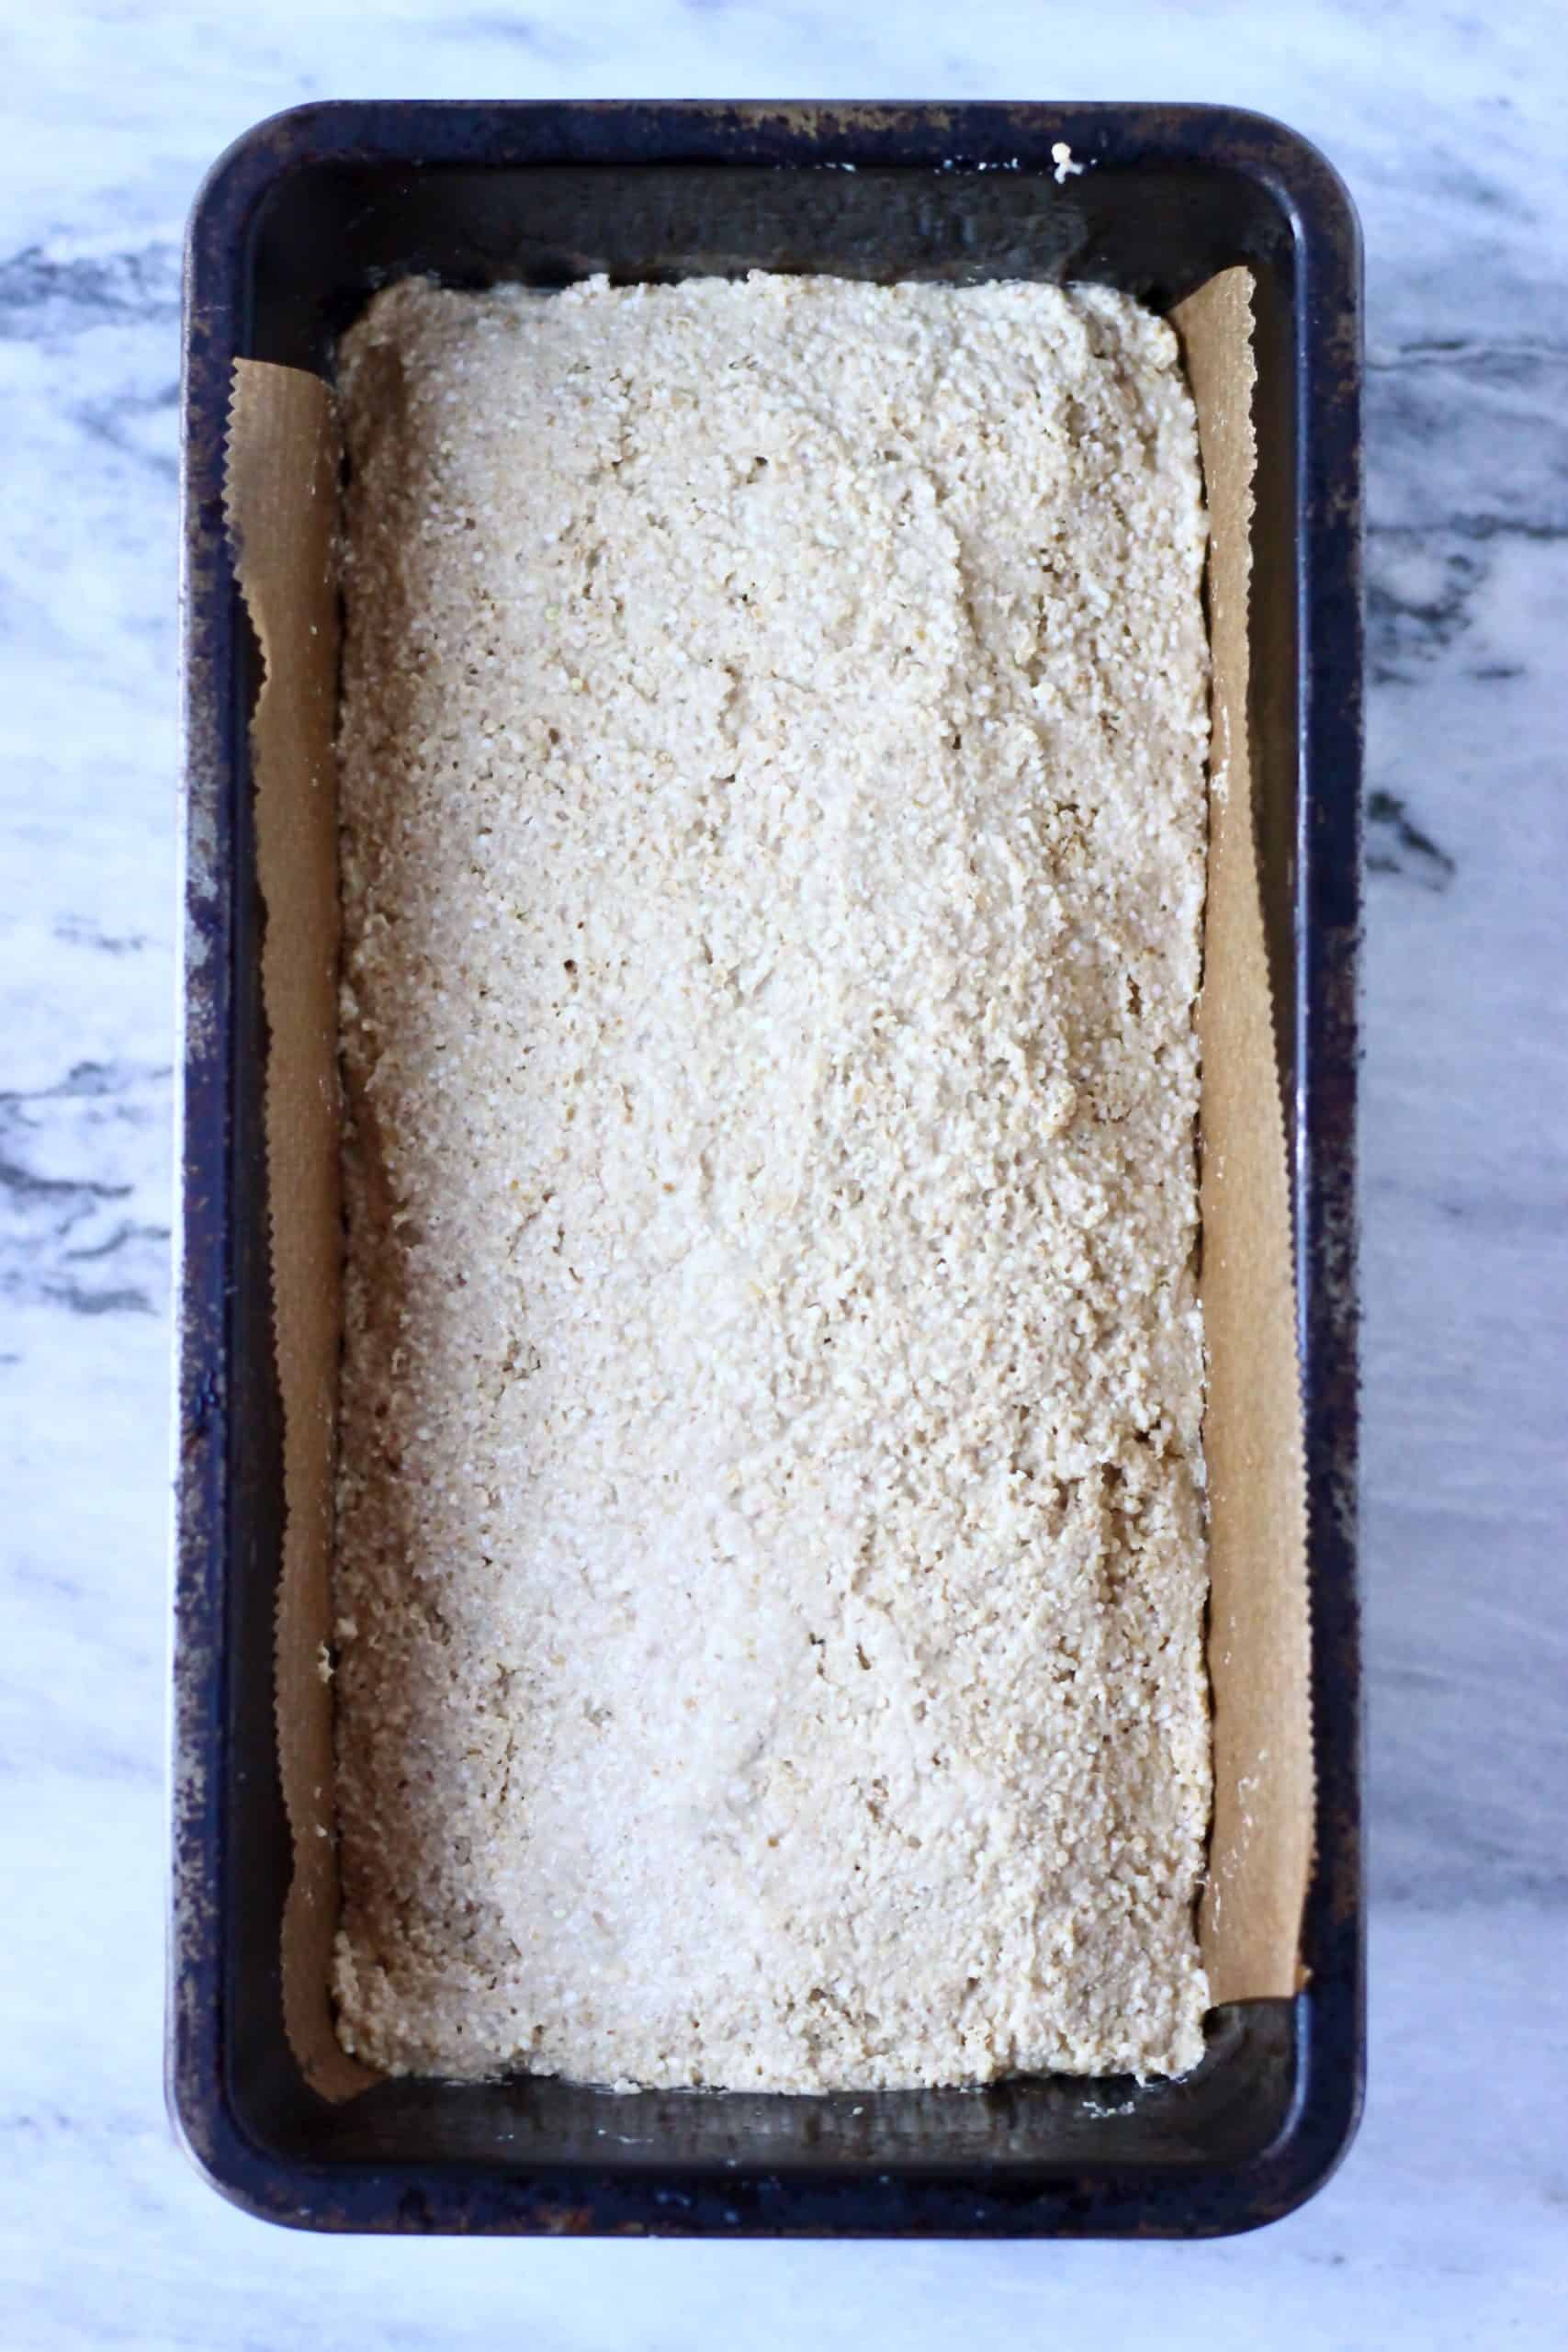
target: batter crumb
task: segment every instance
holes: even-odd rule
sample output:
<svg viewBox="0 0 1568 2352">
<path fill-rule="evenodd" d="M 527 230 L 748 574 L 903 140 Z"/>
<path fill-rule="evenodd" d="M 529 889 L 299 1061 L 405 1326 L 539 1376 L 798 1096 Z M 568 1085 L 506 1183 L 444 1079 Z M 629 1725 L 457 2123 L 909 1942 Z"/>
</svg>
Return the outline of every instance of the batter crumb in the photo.
<svg viewBox="0 0 1568 2352">
<path fill-rule="evenodd" d="M 336 1983 L 344 2045 L 391 2070 L 795 2089 L 980 2082 L 1017 2071 L 1174 2073 L 1197 2061 L 1205 1992 L 1191 1917 L 1210 1806 L 1194 1129 L 1206 734 L 1202 514 L 1193 414 L 1169 328 L 1111 290 L 1010 283 L 964 288 L 758 277 L 473 296 L 406 282 L 379 296 L 341 351 L 351 467 L 342 753 L 347 1245 L 335 1664 L 344 1910 Z"/>
</svg>

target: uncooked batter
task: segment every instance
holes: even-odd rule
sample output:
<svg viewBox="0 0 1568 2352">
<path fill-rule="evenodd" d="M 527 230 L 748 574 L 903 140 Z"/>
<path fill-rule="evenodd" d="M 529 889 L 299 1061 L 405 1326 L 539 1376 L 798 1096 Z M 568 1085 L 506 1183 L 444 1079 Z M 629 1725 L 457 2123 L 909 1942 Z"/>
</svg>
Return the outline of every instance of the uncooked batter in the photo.
<svg viewBox="0 0 1568 2352">
<path fill-rule="evenodd" d="M 343 778 L 348 1248 L 337 1587 L 342 2036 L 378 2065 L 469 2075 L 516 2067 L 604 2081 L 796 2089 L 981 2081 L 1019 2070 L 1175 2072 L 1198 2059 L 1205 1990 L 1191 1920 L 1210 1804 L 1194 1134 L 1206 734 L 1202 516 L 1193 413 L 1168 327 L 1106 289 L 758 278 L 476 297 L 406 283 L 379 297 L 342 353 L 351 466 Z"/>
</svg>

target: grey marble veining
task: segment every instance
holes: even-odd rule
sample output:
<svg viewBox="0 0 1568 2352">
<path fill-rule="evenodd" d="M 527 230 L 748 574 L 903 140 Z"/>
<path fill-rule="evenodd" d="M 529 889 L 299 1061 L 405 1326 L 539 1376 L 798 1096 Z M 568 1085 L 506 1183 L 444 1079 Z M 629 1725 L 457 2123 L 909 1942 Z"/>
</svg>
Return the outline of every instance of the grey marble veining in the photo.
<svg viewBox="0 0 1568 2352">
<path fill-rule="evenodd" d="M 1559 10 L 1535 0 L 1483 15 L 1417 5 L 1155 5 L 1063 13 L 1011 0 L 844 10 L 652 0 L 463 11 L 409 3 L 118 7 L 68 0 L 13 23 L 0 109 L 0 442 L 7 492 L 0 568 L 0 1755 L 7 1854 L 0 2342 L 41 2347 L 443 2345 L 519 2336 L 553 2348 L 945 2342 L 961 2327 L 1000 2342 L 1134 2340 L 1156 2295 L 1166 2345 L 1549 2346 L 1568 2334 L 1568 981 L 1562 899 L 1568 858 L 1568 47 Z M 1221 97 L 1278 113 L 1317 139 L 1350 181 L 1368 239 L 1371 728 L 1365 1101 L 1366 1558 L 1371 1702 L 1373 2046 L 1369 2123 L 1341 2176 L 1310 2209 L 1259 2238 L 1198 2249 L 385 2245 L 287 2239 L 233 2215 L 200 2185 L 170 2143 L 160 2104 L 170 1134 L 175 921 L 175 513 L 179 235 L 200 170 L 248 121 L 306 96 L 424 94 Z"/>
</svg>

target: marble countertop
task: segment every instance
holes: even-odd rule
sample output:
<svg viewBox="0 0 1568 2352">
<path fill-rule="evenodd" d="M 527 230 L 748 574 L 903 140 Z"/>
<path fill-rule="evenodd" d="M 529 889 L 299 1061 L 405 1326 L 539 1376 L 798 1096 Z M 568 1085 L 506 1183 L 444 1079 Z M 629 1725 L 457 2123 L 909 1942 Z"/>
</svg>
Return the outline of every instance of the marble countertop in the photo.
<svg viewBox="0 0 1568 2352">
<path fill-rule="evenodd" d="M 1551 0 L 1495 10 L 1227 0 L 1062 11 L 1010 0 L 840 8 L 651 0 L 440 9 L 402 0 L 251 0 L 244 8 L 60 0 L 13 23 L 0 101 L 0 435 L 7 482 L 0 593 L 0 1806 L 6 1848 L 0 2339 L 12 2349 L 426 2346 L 519 2340 L 564 2352 L 720 2346 L 1145 2341 L 1156 2297 L 1163 2346 L 1556 2346 L 1568 2304 L 1568 42 Z M 1365 1100 L 1366 1572 L 1371 1700 L 1372 2044 L 1368 2121 L 1344 2170 L 1311 2207 L 1258 2237 L 1193 2248 L 385 2243 L 296 2239 L 242 2218 L 204 2188 L 171 2143 L 161 2099 L 171 1075 L 175 974 L 176 401 L 180 234 L 201 170 L 250 121 L 302 98 L 390 96 L 1012 96 L 1225 99 L 1283 116 L 1327 150 L 1361 207 L 1369 252 L 1371 677 Z"/>
</svg>

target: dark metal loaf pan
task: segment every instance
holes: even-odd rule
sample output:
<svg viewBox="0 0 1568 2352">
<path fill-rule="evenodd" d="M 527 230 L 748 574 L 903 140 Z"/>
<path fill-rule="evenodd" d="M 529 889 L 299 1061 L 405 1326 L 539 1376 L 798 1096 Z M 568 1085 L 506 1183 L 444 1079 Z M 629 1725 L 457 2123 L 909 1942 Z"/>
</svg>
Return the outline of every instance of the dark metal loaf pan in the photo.
<svg viewBox="0 0 1568 2352">
<path fill-rule="evenodd" d="M 343 2230 L 986 2235 L 1203 2235 L 1249 2227 L 1290 2210 L 1326 2177 L 1355 2128 L 1363 2052 L 1355 1513 L 1354 1103 L 1360 733 L 1359 243 L 1348 198 L 1316 152 L 1270 120 L 1204 107 L 348 104 L 288 113 L 247 134 L 207 180 L 189 229 L 185 391 L 186 989 L 177 1487 L 175 1871 L 168 2066 L 176 2124 L 214 2183 L 258 2215 Z M 282 2031 L 278 1928 L 291 1860 L 275 1755 L 270 1659 L 281 1527 L 280 1419 L 270 1336 L 258 896 L 246 738 L 257 663 L 226 551 L 220 503 L 225 418 L 236 356 L 330 372 L 334 338 L 389 277 L 431 271 L 457 285 L 768 269 L 878 276 L 1101 279 L 1165 307 L 1236 261 L 1256 274 L 1258 452 L 1252 695 L 1267 918 L 1287 1070 L 1310 1520 L 1311 1671 L 1318 1806 L 1300 1996 L 1216 2010 L 1203 2066 L 1179 2084 L 1017 2080 L 987 2091 L 818 2097 L 603 2092 L 541 2079 L 485 2086 L 390 2080 L 336 2108 L 306 2088 Z M 1055 142 L 1089 168 L 1057 183 Z"/>
</svg>

